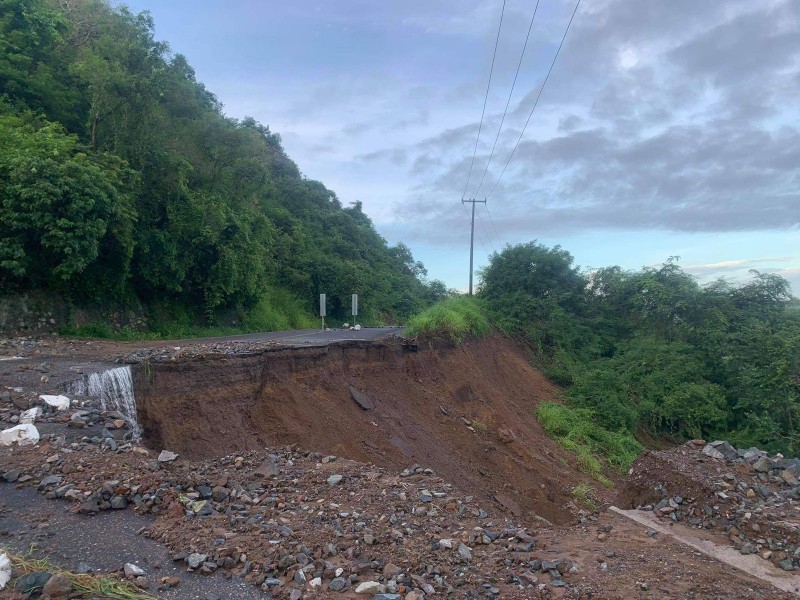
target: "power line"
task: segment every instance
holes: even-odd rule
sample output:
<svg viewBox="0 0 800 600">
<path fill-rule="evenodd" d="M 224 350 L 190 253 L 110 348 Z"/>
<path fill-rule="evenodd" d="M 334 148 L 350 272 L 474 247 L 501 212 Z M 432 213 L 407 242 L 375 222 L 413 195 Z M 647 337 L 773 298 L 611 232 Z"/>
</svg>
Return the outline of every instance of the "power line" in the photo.
<svg viewBox="0 0 800 600">
<path fill-rule="evenodd" d="M 527 127 L 531 119 L 540 99 L 545 86 L 552 72 L 557 59 L 562 48 L 570 28 L 582 0 L 577 0 L 575 8 L 571 16 L 560 43 L 544 80 L 540 88 L 533 106 L 518 139 L 507 160 L 500 175 L 495 183 L 486 197 L 488 199 L 494 191 L 505 173 L 509 164 L 512 159 L 517 148 L 521 141 Z"/>
<path fill-rule="evenodd" d="M 498 233 L 496 228 L 490 211 L 489 212 L 488 203 L 484 205 L 485 207 L 488 215 L 493 229 L 498 242 L 498 244 L 501 248 L 502 250 L 502 241 Z"/>
<path fill-rule="evenodd" d="M 533 14 L 529 26 L 511 88 L 497 134 L 493 144 L 491 152 L 485 169 L 482 176 L 478 187 L 474 195 L 478 196 L 486 176 L 498 142 L 499 138 L 510 104 L 528 43 L 529 39 L 538 9 L 539 4 L 539 0 L 537 0 Z"/>
<path fill-rule="evenodd" d="M 479 212 L 478 211 L 477 215 L 482 228 L 491 248 L 492 248 L 492 252 L 496 252 L 494 245 L 483 220 Z"/>
<path fill-rule="evenodd" d="M 471 178 L 471 174 L 473 169 L 478 146 L 482 128 L 482 124 L 484 117 L 493 73 L 493 69 L 495 61 L 503 19 L 506 0 L 504 0 L 502 5 L 500 21 L 498 28 L 494 50 L 485 96 L 478 132 L 476 139 L 474 150 L 467 181 L 462 196 L 462 200 L 465 198 L 467 189 Z"/>
</svg>

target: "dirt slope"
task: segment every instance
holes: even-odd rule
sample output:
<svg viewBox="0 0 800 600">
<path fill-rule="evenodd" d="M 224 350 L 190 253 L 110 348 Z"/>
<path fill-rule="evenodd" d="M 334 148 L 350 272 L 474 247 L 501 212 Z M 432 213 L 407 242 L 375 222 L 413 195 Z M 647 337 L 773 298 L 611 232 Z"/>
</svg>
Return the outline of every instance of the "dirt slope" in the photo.
<svg viewBox="0 0 800 600">
<path fill-rule="evenodd" d="M 151 446 L 173 450 L 189 458 L 207 458 L 231 452 L 295 443 L 310 449 L 399 470 L 416 463 L 429 467 L 467 493 L 497 501 L 506 511 L 530 517 L 535 514 L 559 524 L 571 520 L 571 489 L 585 478 L 572 466 L 573 458 L 545 435 L 534 416 L 537 403 L 554 399 L 559 389 L 529 365 L 523 353 L 504 338 L 496 336 L 456 347 L 427 347 L 413 352 L 396 340 L 378 344 L 352 344 L 321 348 L 272 350 L 245 357 L 221 357 L 157 363 L 140 367 L 136 377 L 137 406 Z M 366 395 L 374 408 L 365 411 L 353 400 L 351 387 Z M 471 431 L 465 420 L 474 424 Z"/>
</svg>

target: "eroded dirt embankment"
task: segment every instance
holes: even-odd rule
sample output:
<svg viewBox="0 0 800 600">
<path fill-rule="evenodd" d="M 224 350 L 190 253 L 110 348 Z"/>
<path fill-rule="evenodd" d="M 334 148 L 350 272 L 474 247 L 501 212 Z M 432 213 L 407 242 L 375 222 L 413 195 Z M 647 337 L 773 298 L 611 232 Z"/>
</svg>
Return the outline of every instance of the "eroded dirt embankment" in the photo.
<svg viewBox="0 0 800 600">
<path fill-rule="evenodd" d="M 339 345 L 322 348 L 270 350 L 253 356 L 205 358 L 140 366 L 136 376 L 137 407 L 148 443 L 155 448 L 167 448 L 189 458 L 207 458 L 237 451 L 299 443 L 302 447 L 399 470 L 416 463 L 430 467 L 465 493 L 495 500 L 512 513 L 541 516 L 558 524 L 570 520 L 571 489 L 583 478 L 573 466 L 573 458 L 545 435 L 534 416 L 537 403 L 554 399 L 559 389 L 528 364 L 525 355 L 501 337 L 492 337 L 457 347 L 431 347 L 412 352 L 397 342 Z M 367 395 L 374 408 L 363 410 L 353 399 L 351 387 Z"/>
</svg>

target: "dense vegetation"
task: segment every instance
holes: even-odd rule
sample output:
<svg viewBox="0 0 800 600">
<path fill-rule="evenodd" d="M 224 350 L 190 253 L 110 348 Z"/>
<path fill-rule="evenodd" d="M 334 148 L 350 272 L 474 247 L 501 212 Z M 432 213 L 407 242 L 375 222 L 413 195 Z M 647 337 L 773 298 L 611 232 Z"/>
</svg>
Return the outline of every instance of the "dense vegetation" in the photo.
<svg viewBox="0 0 800 600">
<path fill-rule="evenodd" d="M 329 316 L 346 320 L 351 293 L 360 293 L 363 321 L 403 318 L 446 294 L 441 282 L 425 282 L 425 269 L 402 243 L 392 248 L 378 235 L 359 202 L 346 207 L 322 183 L 305 178 L 283 149 L 279 135 L 248 117 L 241 121 L 224 116 L 219 100 L 200 83 L 185 58 L 154 39 L 152 18 L 110 6 L 106 0 L 0 0 L 0 223 L 0 285 L 4 291 L 49 290 L 78 302 L 117 306 L 166 305 L 168 312 L 202 318 L 210 324 L 222 313 L 235 313 L 244 326 L 257 327 L 309 320 L 319 292 L 327 293 Z"/>
<path fill-rule="evenodd" d="M 581 424 L 589 415 L 599 428 L 648 443 L 665 438 L 676 441 L 697 437 L 729 439 L 732 443 L 800 455 L 800 300 L 791 296 L 788 281 L 774 274 L 754 273 L 751 282 L 736 286 L 721 279 L 702 287 L 672 259 L 660 267 L 631 272 L 612 267 L 585 273 L 575 266 L 571 255 L 559 247 L 549 248 L 535 242 L 509 247 L 494 256 L 482 275 L 480 297 L 498 326 L 527 340 L 534 349 L 535 359 L 549 376 L 567 387 L 567 403 L 573 410 L 546 408 L 540 419 L 556 436 L 611 456 L 624 457 L 633 446 L 618 438 L 592 436 Z"/>
</svg>

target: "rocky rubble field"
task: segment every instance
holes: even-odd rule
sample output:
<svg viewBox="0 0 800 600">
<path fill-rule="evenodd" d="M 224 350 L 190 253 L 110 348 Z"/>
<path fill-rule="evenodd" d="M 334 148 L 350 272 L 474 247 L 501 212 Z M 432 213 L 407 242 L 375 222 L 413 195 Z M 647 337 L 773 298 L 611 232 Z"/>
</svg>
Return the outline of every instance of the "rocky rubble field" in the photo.
<svg viewBox="0 0 800 600">
<path fill-rule="evenodd" d="M 800 458 L 787 459 L 780 455 L 771 456 L 758 448 L 736 449 L 724 440 L 707 444 L 702 440 L 695 440 L 665 452 L 645 452 L 632 466 L 625 498 L 629 506 L 652 511 L 661 518 L 684 523 L 697 528 L 717 530 L 725 534 L 741 554 L 757 554 L 787 571 L 795 571 L 800 565 Z"/>
<path fill-rule="evenodd" d="M 305 595 L 340 593 L 370 594 L 381 600 L 398 598 L 419 599 L 436 594 L 456 594 L 460 597 L 540 597 L 563 596 L 577 568 L 569 558 L 540 548 L 534 535 L 517 523 L 492 515 L 467 496 L 460 496 L 430 471 L 416 466 L 394 476 L 378 468 L 291 448 L 232 456 L 199 464 L 184 463 L 165 452 L 160 459 L 139 447 L 113 450 L 83 441 L 65 445 L 56 438 L 37 446 L 3 451 L 3 480 L 18 485 L 34 485 L 45 497 L 71 500 L 75 512 L 91 515 L 101 511 L 126 509 L 160 516 L 144 534 L 165 543 L 188 570 L 207 575 L 220 570 L 258 586 L 269 596 L 298 600 Z"/>
</svg>

